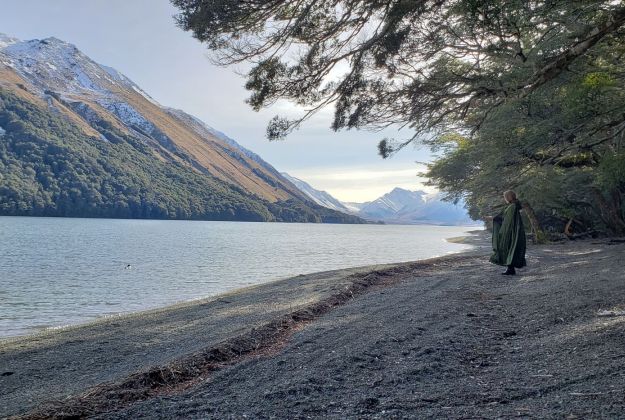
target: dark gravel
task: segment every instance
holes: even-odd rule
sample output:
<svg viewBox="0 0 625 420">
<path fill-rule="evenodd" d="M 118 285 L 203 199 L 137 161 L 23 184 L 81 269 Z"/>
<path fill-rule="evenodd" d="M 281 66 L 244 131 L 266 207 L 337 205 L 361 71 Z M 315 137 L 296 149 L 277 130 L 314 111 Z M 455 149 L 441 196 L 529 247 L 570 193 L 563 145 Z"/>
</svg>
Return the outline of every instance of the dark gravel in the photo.
<svg viewBox="0 0 625 420">
<path fill-rule="evenodd" d="M 154 366 L 163 366 L 247 333 L 252 329 L 266 324 L 284 315 L 312 305 L 345 288 L 353 274 L 369 272 L 373 267 L 324 272 L 296 277 L 244 289 L 214 298 L 126 316 L 103 319 L 90 324 L 13 339 L 0 340 L 0 417 L 23 414 L 49 401 L 63 401 L 102 383 L 122 381 L 133 373 L 144 371 Z"/>
<path fill-rule="evenodd" d="M 397 284 L 371 292 L 331 311 L 299 332 L 276 354 L 255 358 L 214 373 L 207 380 L 181 393 L 153 398 L 115 412 L 101 414 L 101 418 L 508 418 L 625 418 L 625 244 L 578 242 L 568 244 L 529 248 L 528 267 L 515 277 L 500 276 L 500 268 L 490 265 L 485 257 L 440 265 L 422 276 L 403 276 Z"/>
</svg>

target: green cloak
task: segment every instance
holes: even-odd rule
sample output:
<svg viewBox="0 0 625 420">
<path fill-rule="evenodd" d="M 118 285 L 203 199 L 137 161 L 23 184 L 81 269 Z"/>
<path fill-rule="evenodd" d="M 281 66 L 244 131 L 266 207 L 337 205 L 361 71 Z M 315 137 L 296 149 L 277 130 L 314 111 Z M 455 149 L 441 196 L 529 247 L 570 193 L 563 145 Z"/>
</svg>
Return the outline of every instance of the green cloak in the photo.
<svg viewBox="0 0 625 420">
<path fill-rule="evenodd" d="M 492 243 L 493 253 L 490 258 L 490 262 L 504 266 L 512 266 L 516 268 L 520 268 L 526 266 L 526 260 L 525 256 L 526 248 L 526 238 L 522 219 L 520 214 L 521 204 L 517 201 L 508 205 L 503 212 L 493 219 L 493 232 Z"/>
</svg>

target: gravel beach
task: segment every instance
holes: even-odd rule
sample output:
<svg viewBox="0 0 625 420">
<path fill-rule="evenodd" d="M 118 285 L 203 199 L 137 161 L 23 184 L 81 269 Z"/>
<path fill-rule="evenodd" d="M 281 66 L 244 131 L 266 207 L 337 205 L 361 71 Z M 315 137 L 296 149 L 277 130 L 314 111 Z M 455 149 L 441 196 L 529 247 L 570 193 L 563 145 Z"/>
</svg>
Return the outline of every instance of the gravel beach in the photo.
<svg viewBox="0 0 625 420">
<path fill-rule="evenodd" d="M 103 321 L 37 336 L 0 342 L 0 416 L 34 418 L 73 416 L 101 418 L 503 418 L 612 418 L 625 416 L 625 244 L 604 239 L 529 247 L 528 266 L 515 277 L 500 276 L 500 268 L 487 263 L 487 247 L 479 246 L 469 253 L 415 263 L 360 268 L 297 277 L 243 290 L 211 300 Z M 470 240 L 483 245 L 483 238 Z"/>
</svg>

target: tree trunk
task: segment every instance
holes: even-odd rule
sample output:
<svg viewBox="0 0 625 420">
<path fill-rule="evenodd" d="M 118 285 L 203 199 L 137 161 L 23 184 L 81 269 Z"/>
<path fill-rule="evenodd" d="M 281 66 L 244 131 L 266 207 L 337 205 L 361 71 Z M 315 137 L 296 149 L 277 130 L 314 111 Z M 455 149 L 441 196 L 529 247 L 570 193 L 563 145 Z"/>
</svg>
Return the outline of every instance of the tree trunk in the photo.
<svg viewBox="0 0 625 420">
<path fill-rule="evenodd" d="M 571 229 L 573 221 L 573 218 L 570 218 L 568 222 L 566 224 L 564 229 L 564 233 L 567 237 L 571 237 L 572 235 L 572 231 Z"/>
<path fill-rule="evenodd" d="M 534 241 L 537 243 L 542 243 L 546 242 L 546 236 L 534 211 L 530 204 L 525 201 L 522 201 L 522 207 L 528 218 L 529 219 L 532 231 L 534 234 Z"/>
<path fill-rule="evenodd" d="M 616 192 L 613 191 L 610 195 L 610 200 L 607 200 L 602 192 L 597 189 L 593 189 L 593 194 L 599 209 L 599 214 L 606 225 L 610 233 L 617 235 L 625 234 L 625 220 L 623 220 L 623 215 L 621 210 L 620 195 Z"/>
</svg>

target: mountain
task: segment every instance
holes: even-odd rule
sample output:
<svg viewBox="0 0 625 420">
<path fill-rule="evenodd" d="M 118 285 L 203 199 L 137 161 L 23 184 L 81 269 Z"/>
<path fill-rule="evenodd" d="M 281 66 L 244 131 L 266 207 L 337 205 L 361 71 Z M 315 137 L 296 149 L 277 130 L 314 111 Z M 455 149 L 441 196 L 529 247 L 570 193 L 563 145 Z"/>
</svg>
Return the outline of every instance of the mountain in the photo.
<svg viewBox="0 0 625 420">
<path fill-rule="evenodd" d="M 411 191 L 400 188 L 395 188 L 390 192 L 375 200 L 367 203 L 363 203 L 358 211 L 354 213 L 368 220 L 381 221 L 392 224 L 422 224 L 445 225 L 460 225 L 475 224 L 468 215 L 466 210 L 462 204 L 455 204 L 443 201 L 440 194 L 431 194 L 421 191 Z"/>
<path fill-rule="evenodd" d="M 312 200 L 319 205 L 324 207 L 343 212 L 351 212 L 350 208 L 348 207 L 325 191 L 320 191 L 315 189 L 307 183 L 284 172 L 280 173 L 298 188 Z"/>
<path fill-rule="evenodd" d="M 387 220 L 396 218 L 398 214 L 407 213 L 415 210 L 424 206 L 426 202 L 426 193 L 419 191 L 410 191 L 399 188 L 395 188 L 390 192 L 371 202 L 363 203 L 358 213 L 363 215 L 370 219 L 383 220 Z"/>
<path fill-rule="evenodd" d="M 442 200 L 441 194 L 431 194 L 421 191 L 411 191 L 400 188 L 395 188 L 390 192 L 373 201 L 361 204 L 358 211 L 353 213 L 368 220 L 377 221 L 393 224 L 423 224 L 446 225 L 461 225 L 474 224 L 463 205 L 450 203 Z"/>
<path fill-rule="evenodd" d="M 326 192 L 317 190 L 305 182 L 283 173 L 289 179 L 304 193 L 318 204 L 330 208 L 351 213 L 367 220 L 375 222 L 379 221 L 392 224 L 425 224 L 448 225 L 458 225 L 475 224 L 468 215 L 466 210 L 462 204 L 455 205 L 441 200 L 440 194 L 431 194 L 421 191 L 411 191 L 401 188 L 397 188 L 373 201 L 363 203 L 347 202 L 341 202 Z"/>
<path fill-rule="evenodd" d="M 166 218 L 189 219 L 336 222 L 362 222 L 357 218 L 319 206 L 269 164 L 222 133 L 183 111 L 162 106 L 131 80 L 115 69 L 96 63 L 71 44 L 55 38 L 23 41 L 0 34 L 0 215 L 37 215 L 60 216 Z"/>
</svg>

